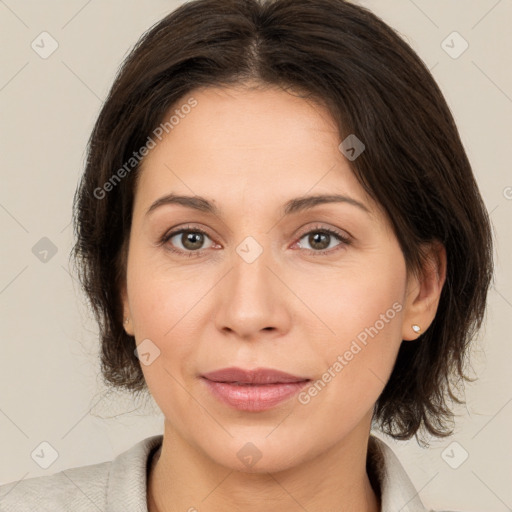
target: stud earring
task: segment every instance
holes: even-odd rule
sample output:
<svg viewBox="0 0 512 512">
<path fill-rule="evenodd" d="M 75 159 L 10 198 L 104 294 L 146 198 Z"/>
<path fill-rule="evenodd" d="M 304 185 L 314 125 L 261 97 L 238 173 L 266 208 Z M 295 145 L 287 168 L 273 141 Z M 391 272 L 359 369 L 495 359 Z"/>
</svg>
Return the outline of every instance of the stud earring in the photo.
<svg viewBox="0 0 512 512">
<path fill-rule="evenodd" d="M 129 318 L 126 318 L 124 321 L 125 326 L 127 323 L 128 325 L 129 319 Z"/>
<path fill-rule="evenodd" d="M 421 329 L 419 325 L 415 324 L 414 324 L 411 326 L 413 330 L 417 333 L 419 333 Z"/>
</svg>

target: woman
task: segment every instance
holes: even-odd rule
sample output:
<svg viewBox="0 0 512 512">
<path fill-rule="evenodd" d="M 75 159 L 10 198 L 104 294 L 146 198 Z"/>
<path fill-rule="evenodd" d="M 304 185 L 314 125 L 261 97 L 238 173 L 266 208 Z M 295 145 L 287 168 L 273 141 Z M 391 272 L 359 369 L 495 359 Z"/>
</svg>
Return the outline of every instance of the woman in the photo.
<svg viewBox="0 0 512 512">
<path fill-rule="evenodd" d="M 454 381 L 465 377 L 463 365 L 471 339 L 481 325 L 492 271 L 492 242 L 488 217 L 448 106 L 428 70 L 414 52 L 386 24 L 365 9 L 340 0 L 196 0 L 182 5 L 146 33 L 126 60 L 101 111 L 90 140 L 87 164 L 75 201 L 76 255 L 80 276 L 100 325 L 103 376 L 110 384 L 136 392 L 148 389 L 165 416 L 164 434 L 143 440 L 112 461 L 27 480 L 3 494 L 3 510 L 112 510 L 162 512 L 181 510 L 282 510 L 386 512 L 427 510 L 392 450 L 369 432 L 372 426 L 397 439 L 450 435 L 448 398 L 461 401 L 453 392 Z"/>
</svg>

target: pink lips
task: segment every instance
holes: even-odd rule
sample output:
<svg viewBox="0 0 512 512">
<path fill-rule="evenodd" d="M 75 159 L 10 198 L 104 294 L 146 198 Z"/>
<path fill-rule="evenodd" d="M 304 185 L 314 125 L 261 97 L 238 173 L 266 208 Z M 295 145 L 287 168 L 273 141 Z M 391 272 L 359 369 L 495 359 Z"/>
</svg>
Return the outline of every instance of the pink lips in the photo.
<svg viewBox="0 0 512 512">
<path fill-rule="evenodd" d="M 207 373 L 201 376 L 210 391 L 217 398 L 226 404 L 240 410 L 251 411 L 263 411 L 271 408 L 286 400 L 297 393 L 310 379 L 293 375 L 277 370 L 261 368 L 253 370 L 245 370 L 240 368 L 233 367 Z"/>
</svg>

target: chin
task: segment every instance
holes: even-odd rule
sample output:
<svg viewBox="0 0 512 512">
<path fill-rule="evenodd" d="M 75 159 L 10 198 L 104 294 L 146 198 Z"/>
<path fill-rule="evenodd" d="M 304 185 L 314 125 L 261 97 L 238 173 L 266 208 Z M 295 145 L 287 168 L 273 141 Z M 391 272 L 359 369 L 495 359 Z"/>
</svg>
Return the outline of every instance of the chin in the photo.
<svg viewBox="0 0 512 512">
<path fill-rule="evenodd" d="M 262 435 L 237 436 L 228 441 L 216 445 L 212 442 L 202 446 L 203 452 L 215 463 L 235 471 L 243 473 L 275 473 L 295 467 L 313 456 L 313 455 L 297 449 L 298 444 L 287 441 L 277 436 L 272 441 L 267 437 L 269 432 L 267 428 Z M 301 443 L 302 449 L 305 445 Z"/>
</svg>

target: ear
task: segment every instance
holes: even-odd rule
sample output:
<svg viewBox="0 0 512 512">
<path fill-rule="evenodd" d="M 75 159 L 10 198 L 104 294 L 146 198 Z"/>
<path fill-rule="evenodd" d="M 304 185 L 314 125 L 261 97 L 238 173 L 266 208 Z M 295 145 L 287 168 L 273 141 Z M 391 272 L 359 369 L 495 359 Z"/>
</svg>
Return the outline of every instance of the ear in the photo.
<svg viewBox="0 0 512 512">
<path fill-rule="evenodd" d="M 126 333 L 131 336 L 134 336 L 133 325 L 131 315 L 131 311 L 129 305 L 126 287 L 126 281 L 124 281 L 120 291 L 122 308 L 123 310 L 123 327 Z"/>
<path fill-rule="evenodd" d="M 427 330 L 435 318 L 442 290 L 446 277 L 446 268 L 447 260 L 445 247 L 439 240 L 423 245 L 423 250 L 426 256 L 424 266 L 416 273 L 410 272 L 408 276 L 403 319 L 402 340 L 414 340 Z M 421 328 L 419 332 L 415 332 L 411 325 L 417 325 Z"/>
<path fill-rule="evenodd" d="M 120 279 L 118 283 L 119 290 L 123 315 L 121 320 L 125 331 L 129 336 L 134 336 L 132 316 L 128 298 L 127 287 L 127 266 L 129 243 L 129 236 L 123 242 L 120 252 L 121 256 L 118 264 L 122 270 Z"/>
</svg>

